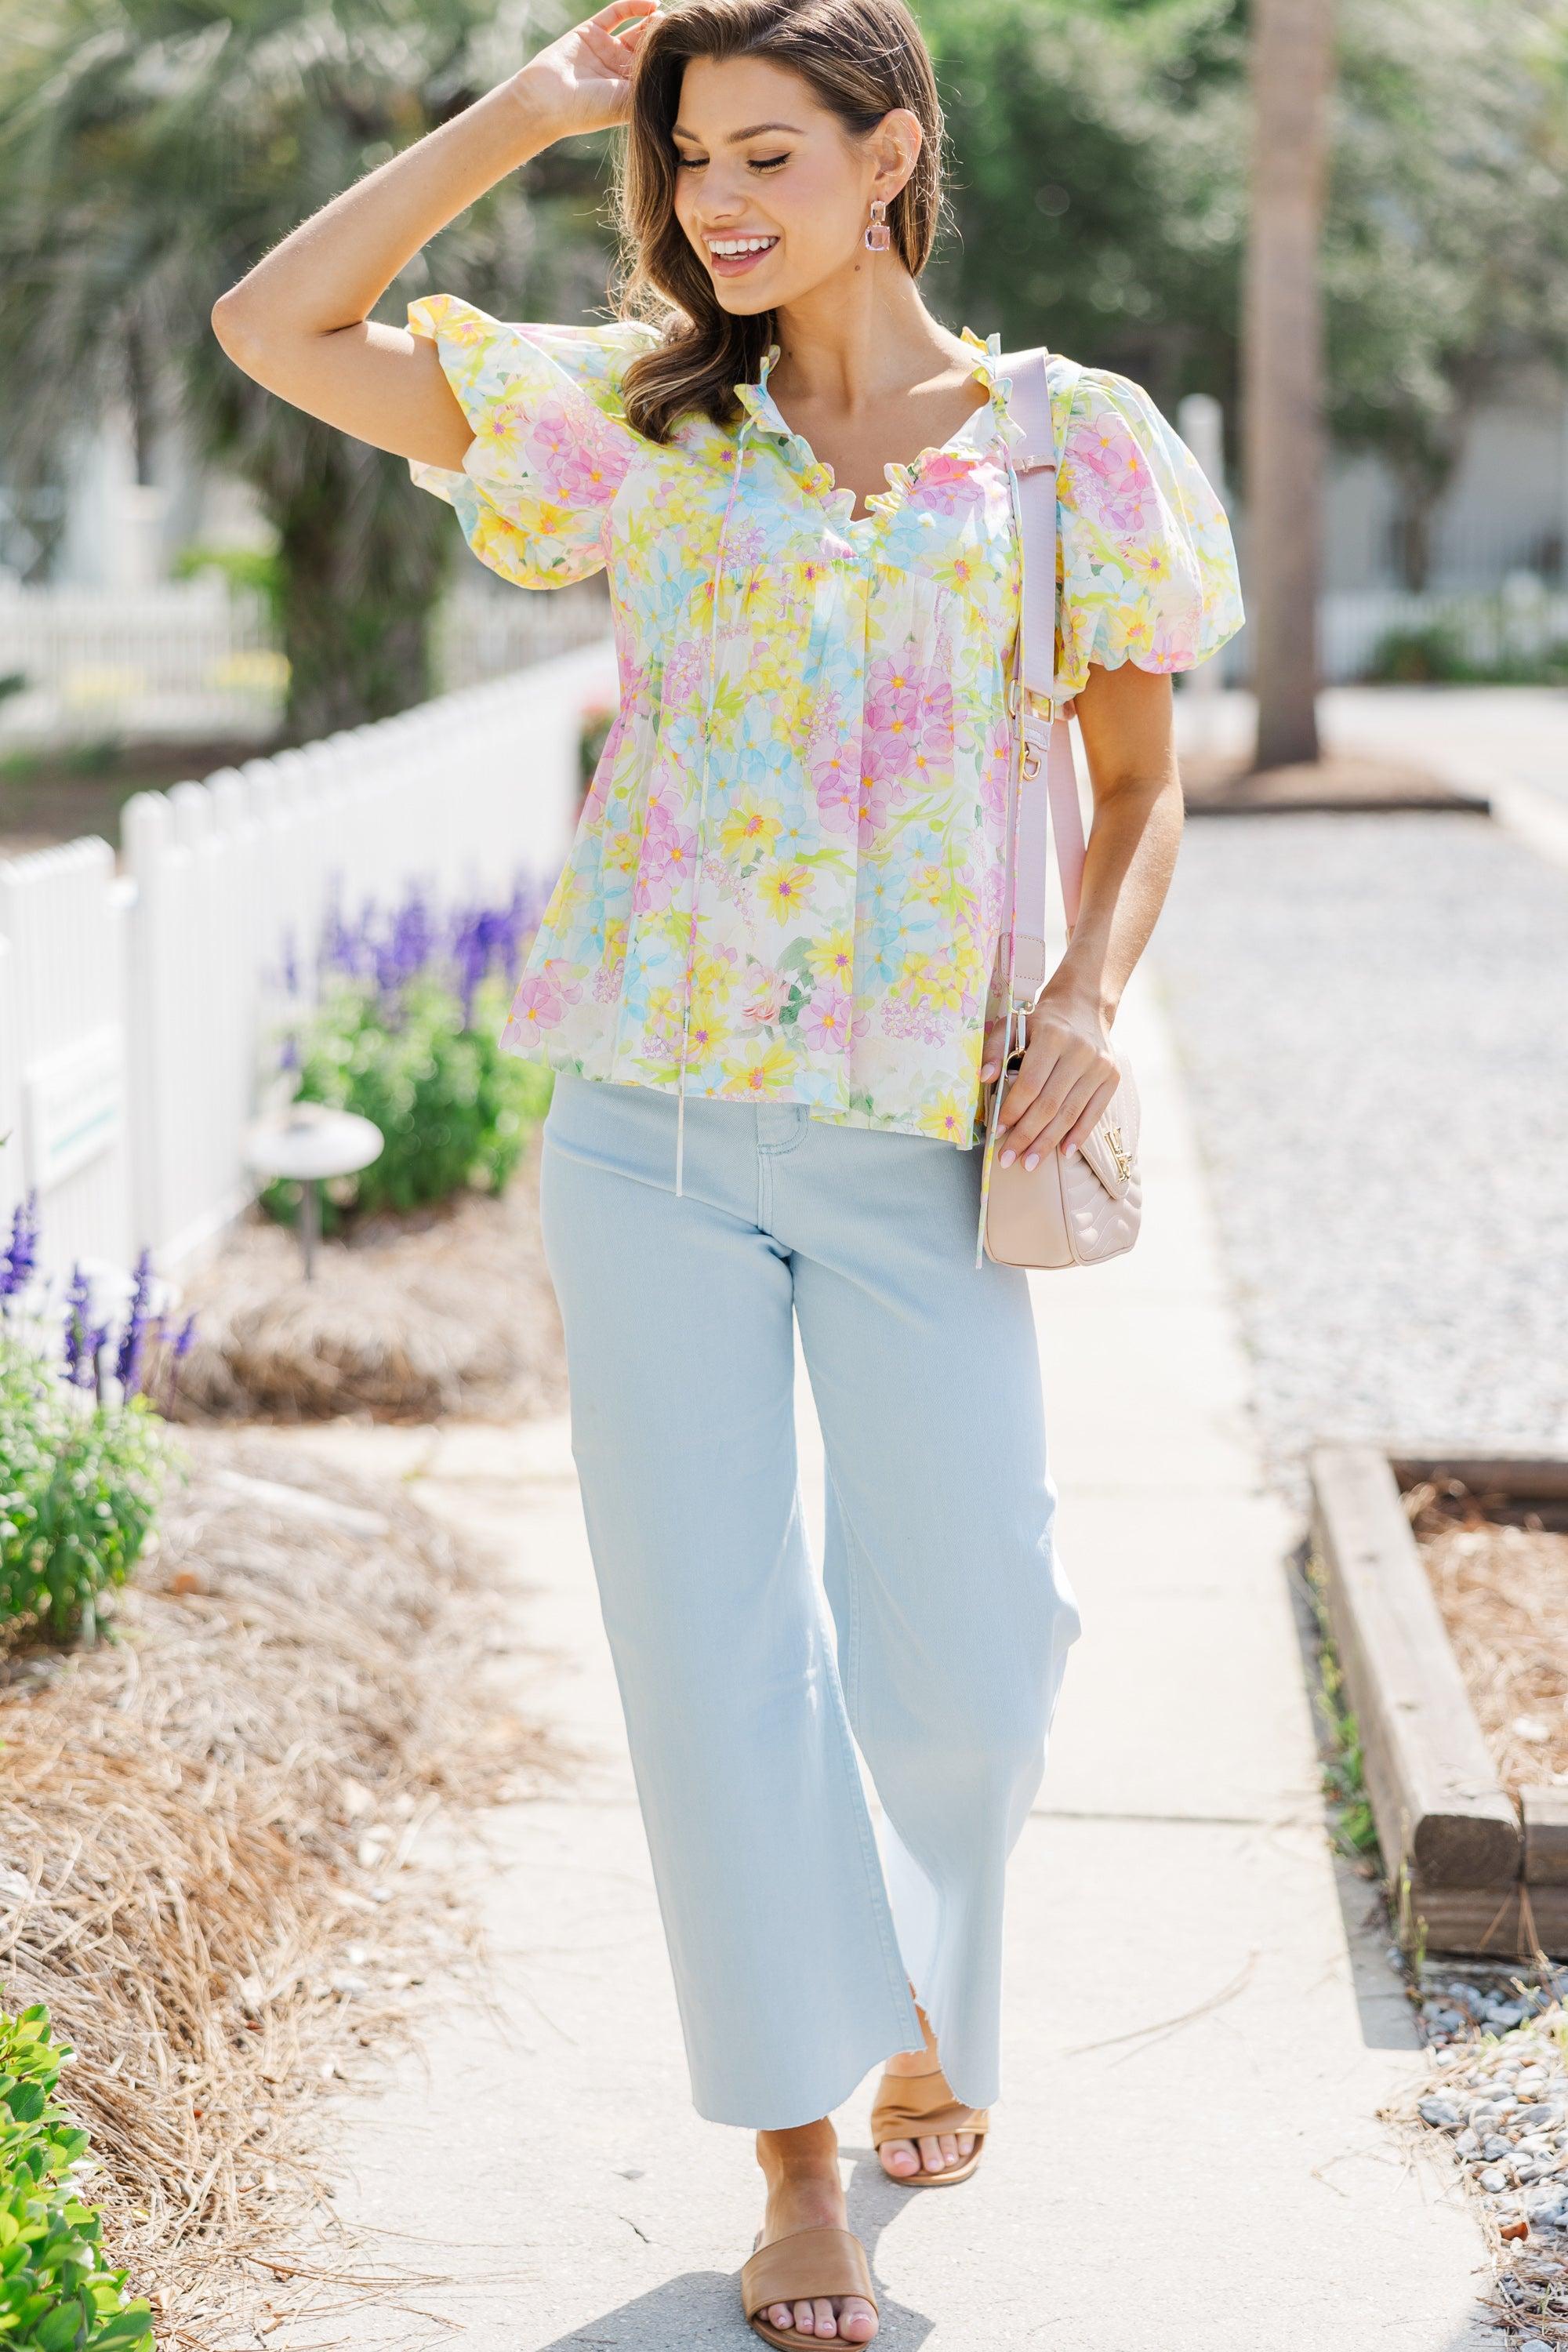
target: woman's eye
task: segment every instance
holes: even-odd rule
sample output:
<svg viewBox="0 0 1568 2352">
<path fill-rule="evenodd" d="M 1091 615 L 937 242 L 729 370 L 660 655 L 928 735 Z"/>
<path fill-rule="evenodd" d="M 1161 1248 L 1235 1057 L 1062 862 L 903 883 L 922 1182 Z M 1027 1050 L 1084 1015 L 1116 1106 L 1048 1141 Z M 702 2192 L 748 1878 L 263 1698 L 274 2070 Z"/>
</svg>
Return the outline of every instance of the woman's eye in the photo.
<svg viewBox="0 0 1568 2352">
<path fill-rule="evenodd" d="M 699 168 L 707 159 L 686 155 L 677 152 L 675 159 L 677 170 L 687 170 Z"/>
<path fill-rule="evenodd" d="M 760 172 L 771 172 L 778 169 L 789 160 L 788 154 L 782 154 L 774 157 L 752 159 L 752 169 Z"/>
</svg>

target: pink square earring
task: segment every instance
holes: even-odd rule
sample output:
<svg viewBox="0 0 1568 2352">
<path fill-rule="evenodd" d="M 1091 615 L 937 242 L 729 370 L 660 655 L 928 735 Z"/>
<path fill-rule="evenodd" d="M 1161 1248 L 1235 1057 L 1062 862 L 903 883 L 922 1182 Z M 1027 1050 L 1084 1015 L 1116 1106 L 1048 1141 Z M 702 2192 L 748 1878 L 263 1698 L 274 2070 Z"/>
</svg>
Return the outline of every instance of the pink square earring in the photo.
<svg viewBox="0 0 1568 2352">
<path fill-rule="evenodd" d="M 889 250 L 891 239 L 887 218 L 887 203 L 883 200 L 874 200 L 870 205 L 871 218 L 863 236 L 866 248 L 875 252 Z"/>
</svg>

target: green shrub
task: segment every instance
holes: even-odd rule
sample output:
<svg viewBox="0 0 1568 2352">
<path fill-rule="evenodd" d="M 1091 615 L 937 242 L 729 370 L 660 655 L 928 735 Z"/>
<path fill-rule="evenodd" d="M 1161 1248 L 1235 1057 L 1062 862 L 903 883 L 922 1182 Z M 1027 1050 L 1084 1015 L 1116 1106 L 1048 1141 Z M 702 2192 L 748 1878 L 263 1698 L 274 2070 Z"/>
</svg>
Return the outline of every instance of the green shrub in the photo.
<svg viewBox="0 0 1568 2352">
<path fill-rule="evenodd" d="M 1568 683 L 1568 642 L 1546 645 L 1536 649 L 1508 642 L 1508 615 L 1505 608 L 1500 629 L 1502 642 L 1497 654 L 1484 659 L 1467 651 L 1467 634 L 1458 618 L 1438 618 L 1419 625 L 1392 627 L 1378 639 L 1363 673 L 1368 681 L 1380 683 L 1552 686 Z"/>
<path fill-rule="evenodd" d="M 1471 671 L 1458 630 L 1451 622 L 1436 621 L 1419 626 L 1390 628 L 1377 640 L 1365 674 L 1373 682 L 1406 683 L 1458 682 L 1469 678 Z"/>
<path fill-rule="evenodd" d="M 466 1007 L 458 990 L 433 972 L 421 972 L 387 992 L 367 980 L 333 981 L 298 1039 L 299 1097 L 341 1108 L 370 1118 L 386 1139 L 382 1155 L 363 1171 L 326 1187 L 322 1226 L 328 1231 L 345 1215 L 414 1209 L 466 1187 L 498 1192 L 505 1187 L 550 1101 L 550 1072 L 501 1050 L 496 1040 L 507 1012 L 510 991 L 495 974 L 476 987 Z M 299 1186 L 279 1181 L 262 1195 L 268 1213 L 288 1222 L 298 1213 Z"/>
<path fill-rule="evenodd" d="M 99 1595 L 127 1580 L 154 1518 L 166 1465 L 163 1423 L 142 1396 L 122 1403 L 91 1402 L 16 1339 L 0 1331 L 0 1622 L 32 1618 L 56 1640 L 96 1636 Z M 0 2345 L 10 2347 L 0 2326 Z"/>
<path fill-rule="evenodd" d="M 105 2269 L 100 2246 L 101 2218 L 79 2193 L 89 2140 L 53 2099 L 66 2050 L 52 2040 L 47 2011 L 39 2005 L 13 2017 L 0 2014 L 0 2343 L 7 2352 L 153 2352 L 152 2316 L 146 2303 L 127 2301 L 125 2273 Z"/>
</svg>

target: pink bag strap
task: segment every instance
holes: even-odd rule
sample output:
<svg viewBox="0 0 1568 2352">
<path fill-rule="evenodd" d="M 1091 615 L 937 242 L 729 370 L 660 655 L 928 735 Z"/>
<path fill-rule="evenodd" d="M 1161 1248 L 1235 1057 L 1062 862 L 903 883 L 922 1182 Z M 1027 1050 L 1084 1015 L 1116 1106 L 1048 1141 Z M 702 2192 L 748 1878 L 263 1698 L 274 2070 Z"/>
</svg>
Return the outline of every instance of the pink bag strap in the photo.
<svg viewBox="0 0 1568 2352">
<path fill-rule="evenodd" d="M 1025 435 L 1012 457 L 1022 574 L 1020 623 L 1014 666 L 1013 690 L 1019 721 L 1018 779 L 1009 837 L 1010 982 L 1013 1010 L 1031 1010 L 1047 977 L 1045 928 L 1048 832 L 1054 837 L 1061 899 L 1069 932 L 1078 919 L 1086 849 L 1068 723 L 1058 715 L 1057 668 L 1058 479 L 1067 421 L 1080 370 L 1041 348 L 1003 359 L 1000 372 L 1011 375 L 1010 415 Z M 1061 432 L 1056 429 L 1051 394 L 1053 375 L 1069 390 Z"/>
</svg>

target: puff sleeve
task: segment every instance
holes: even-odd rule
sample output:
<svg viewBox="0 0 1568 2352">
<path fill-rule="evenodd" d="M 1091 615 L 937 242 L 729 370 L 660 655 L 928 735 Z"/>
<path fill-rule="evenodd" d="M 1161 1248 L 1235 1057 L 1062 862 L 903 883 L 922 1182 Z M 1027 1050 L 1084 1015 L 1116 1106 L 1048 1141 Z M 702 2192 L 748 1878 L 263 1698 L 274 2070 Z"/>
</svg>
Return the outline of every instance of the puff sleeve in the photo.
<svg viewBox="0 0 1568 2352">
<path fill-rule="evenodd" d="M 642 441 L 626 421 L 619 386 L 626 365 L 657 340 L 653 329 L 631 320 L 591 328 L 505 323 L 452 295 L 437 294 L 409 304 L 408 326 L 436 342 L 443 370 L 475 432 L 460 472 L 410 460 L 412 480 L 454 507 L 473 551 L 490 568 L 515 584 L 539 589 L 581 581 L 605 567 L 609 509 Z"/>
<path fill-rule="evenodd" d="M 1140 385 L 1113 373 L 1085 369 L 1078 379 L 1066 427 L 1059 487 L 1062 593 L 1060 688 L 1067 693 L 1081 689 L 1091 661 L 1114 669 L 1130 659 L 1145 671 L 1172 672 L 1194 667 L 1220 648 L 1244 623 L 1235 552 L 1225 509 L 1190 451 Z"/>
</svg>

